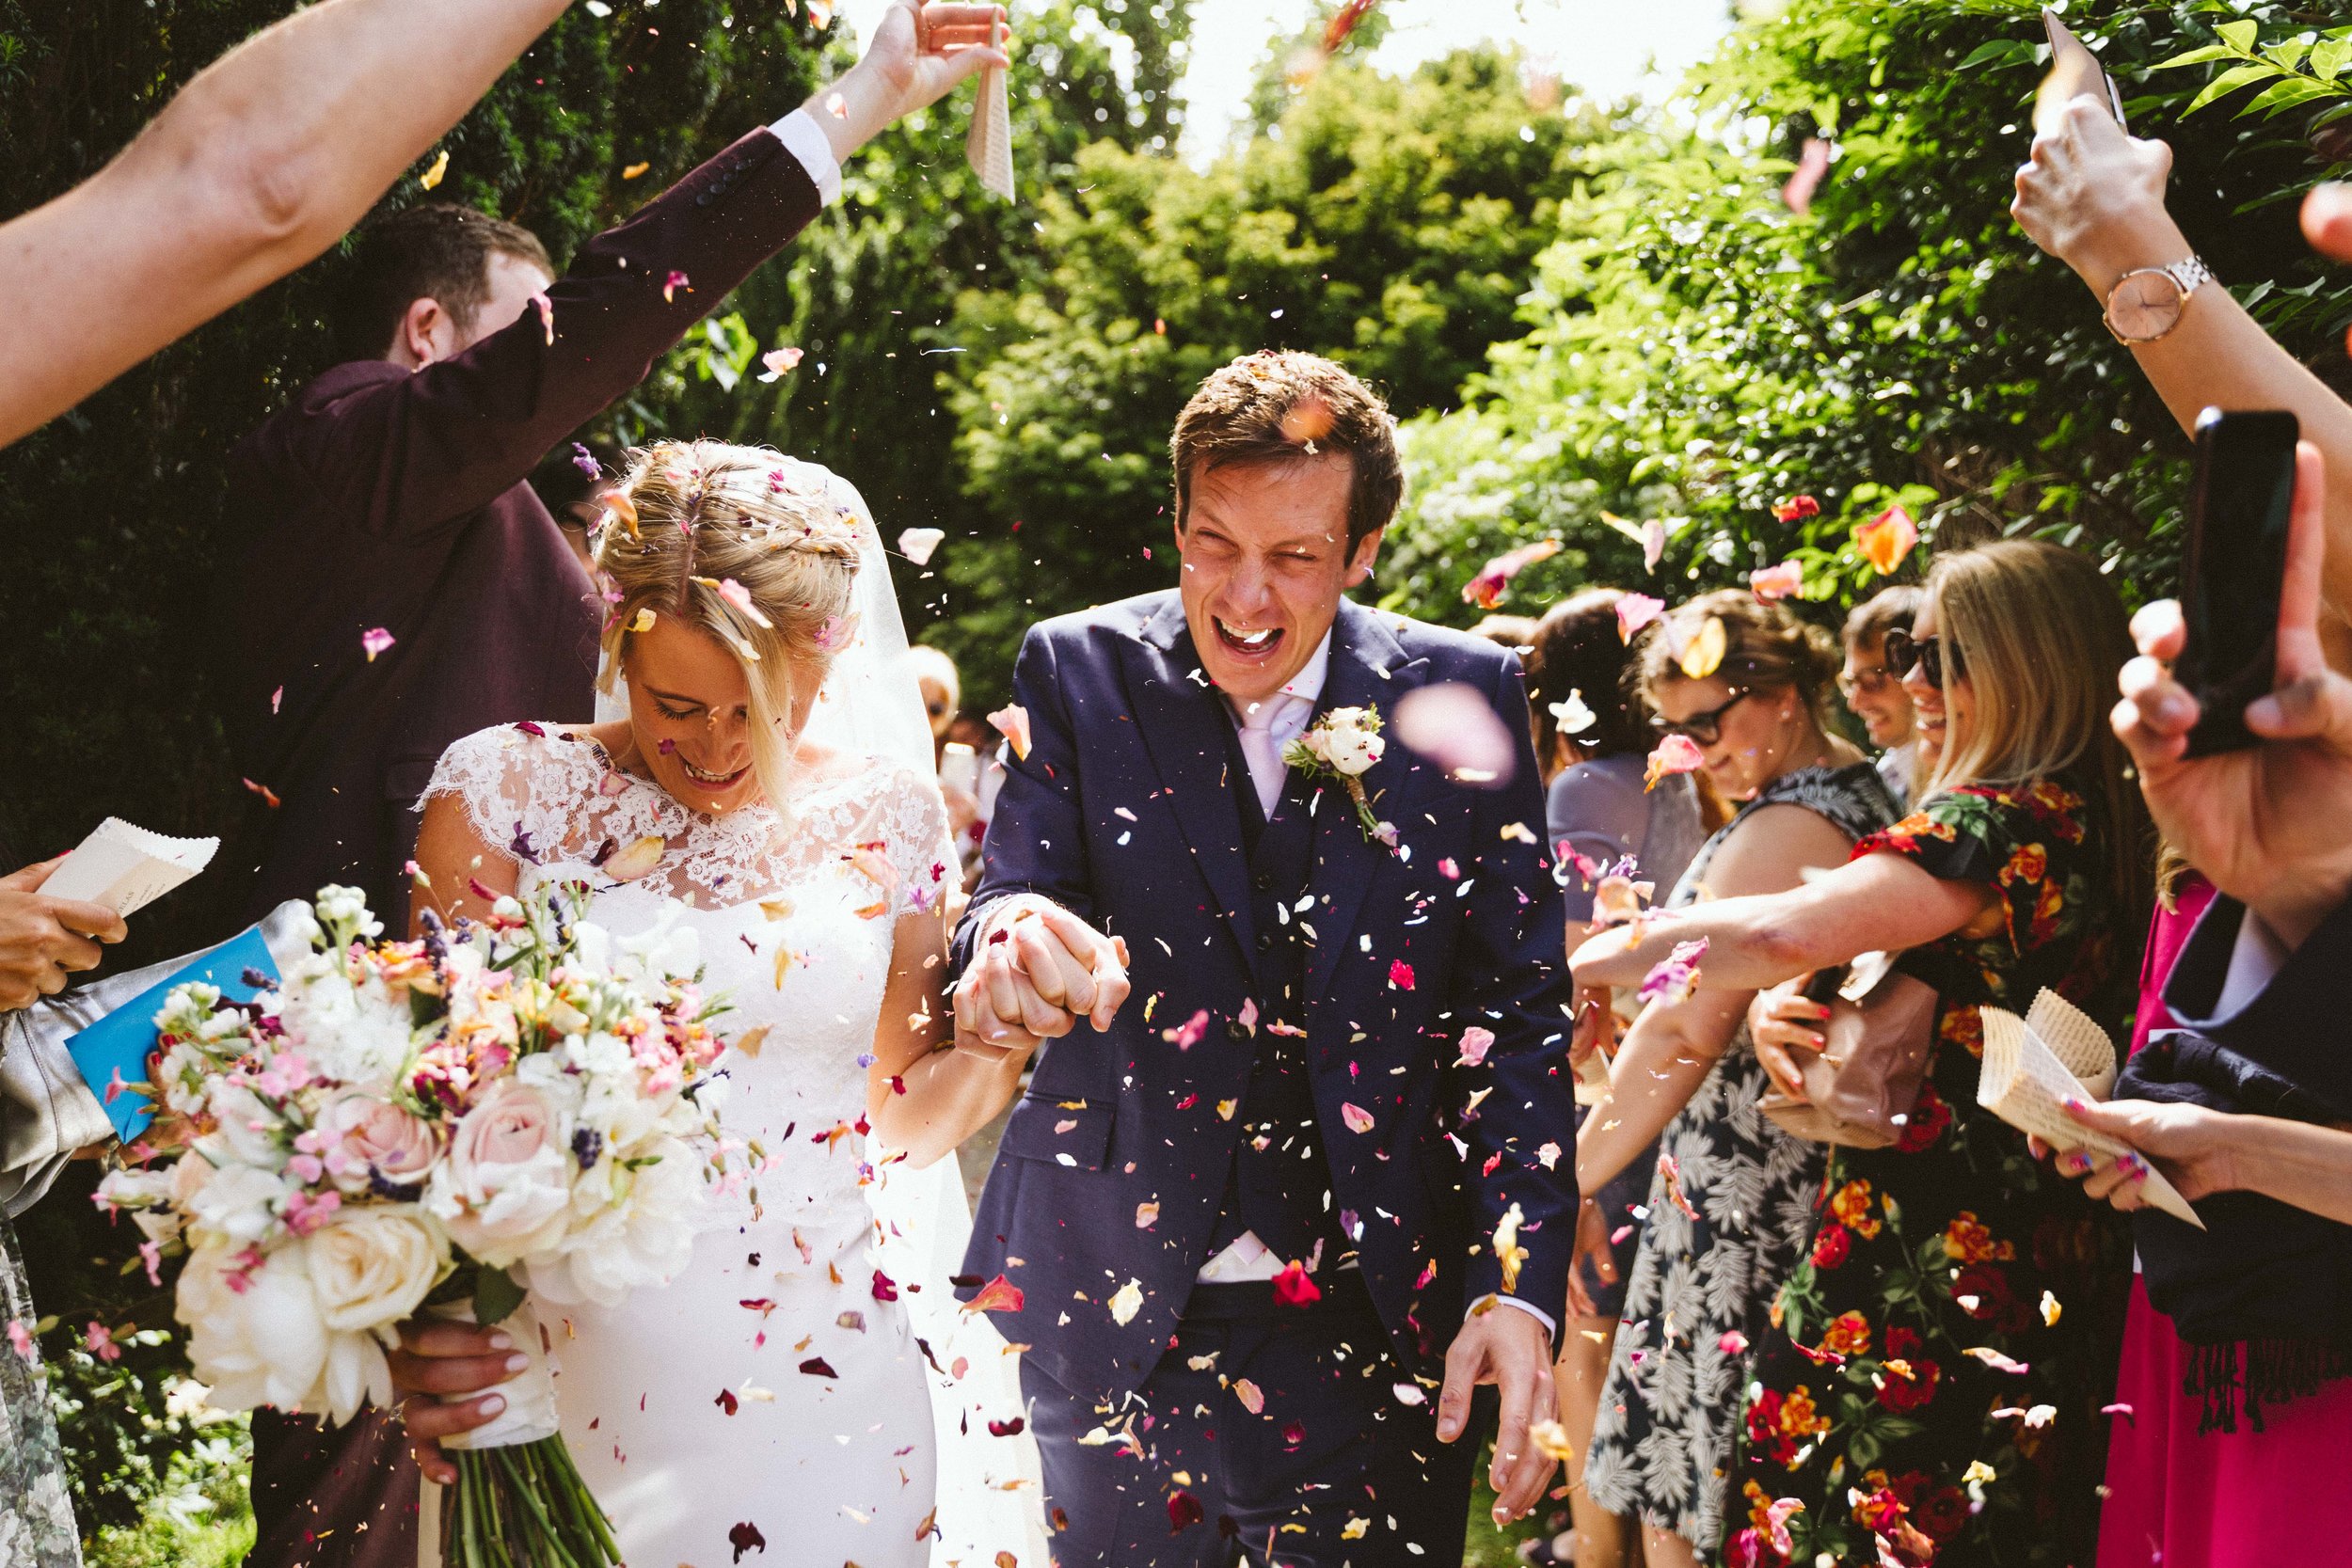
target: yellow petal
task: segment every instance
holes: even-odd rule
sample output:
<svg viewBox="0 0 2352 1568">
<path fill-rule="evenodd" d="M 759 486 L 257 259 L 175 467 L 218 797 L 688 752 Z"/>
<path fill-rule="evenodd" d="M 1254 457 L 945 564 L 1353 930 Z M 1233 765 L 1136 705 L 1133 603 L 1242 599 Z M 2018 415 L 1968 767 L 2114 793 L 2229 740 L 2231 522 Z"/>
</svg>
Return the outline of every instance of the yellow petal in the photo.
<svg viewBox="0 0 2352 1568">
<path fill-rule="evenodd" d="M 735 1050 L 748 1058 L 756 1059 L 764 1044 L 765 1037 L 769 1031 L 769 1026 L 762 1025 L 739 1037 L 733 1042 Z"/>
<path fill-rule="evenodd" d="M 422 190 L 431 191 L 440 183 L 448 169 L 451 154 L 447 149 L 442 149 L 433 165 L 419 178 Z"/>
<path fill-rule="evenodd" d="M 649 162 L 640 162 L 625 167 L 621 176 L 624 181 L 631 181 L 644 175 L 650 167 Z"/>
<path fill-rule="evenodd" d="M 1109 1299 L 1108 1306 L 1115 1323 L 1124 1326 L 1134 1319 L 1139 1310 L 1143 1298 L 1138 1280 L 1131 1279 Z"/>
<path fill-rule="evenodd" d="M 666 852 L 666 840 L 660 834 L 648 834 L 635 841 L 607 861 L 602 868 L 607 876 L 621 881 L 635 880 L 646 875 L 659 866 Z"/>
<path fill-rule="evenodd" d="M 1709 616 L 1683 651 L 1679 664 L 1685 675 L 1693 680 L 1705 679 L 1719 669 L 1727 648 L 1727 631 L 1720 617 Z"/>
</svg>

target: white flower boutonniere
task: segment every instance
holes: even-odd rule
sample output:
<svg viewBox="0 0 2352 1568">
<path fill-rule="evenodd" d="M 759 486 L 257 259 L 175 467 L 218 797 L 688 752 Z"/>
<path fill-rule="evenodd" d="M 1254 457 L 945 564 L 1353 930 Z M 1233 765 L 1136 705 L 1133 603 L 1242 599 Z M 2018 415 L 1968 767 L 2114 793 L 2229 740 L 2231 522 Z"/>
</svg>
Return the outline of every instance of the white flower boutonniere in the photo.
<svg viewBox="0 0 2352 1568">
<path fill-rule="evenodd" d="M 1381 735 L 1382 721 L 1375 705 L 1332 709 L 1284 749 L 1284 762 L 1311 778 L 1336 778 L 1348 792 L 1366 839 L 1394 849 L 1399 842 L 1396 828 L 1376 818 L 1360 778 L 1384 756 L 1387 743 Z"/>
</svg>

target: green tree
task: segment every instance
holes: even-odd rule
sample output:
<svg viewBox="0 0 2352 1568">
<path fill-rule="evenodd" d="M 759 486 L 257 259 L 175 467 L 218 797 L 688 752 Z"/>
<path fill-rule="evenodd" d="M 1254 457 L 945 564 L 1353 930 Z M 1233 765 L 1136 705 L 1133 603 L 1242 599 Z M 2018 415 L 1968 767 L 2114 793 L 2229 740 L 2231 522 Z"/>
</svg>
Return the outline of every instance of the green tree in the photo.
<svg viewBox="0 0 2352 1568">
<path fill-rule="evenodd" d="M 1541 258 L 1521 339 L 1499 345 L 1454 413 L 1421 420 L 1406 433 L 1412 489 L 1387 572 L 1391 603 L 1438 618 L 1468 618 L 1459 587 L 1492 554 L 1525 540 L 1557 535 L 1571 546 L 1521 578 L 1524 603 L 1586 579 L 1648 585 L 1637 550 L 1601 514 L 1669 520 L 1667 558 L 1651 591 L 1673 596 L 1791 556 L 1805 563 L 1813 598 L 1859 591 L 1867 576 L 1849 544 L 1851 526 L 1899 499 L 1943 543 L 2029 531 L 2094 551 L 2136 593 L 2170 585 L 2186 445 L 2072 275 L 2033 248 L 2007 216 L 2013 170 L 2027 150 L 2030 96 L 2046 55 L 2031 8 L 1989 0 L 1842 0 L 1745 24 L 1691 78 L 1678 114 L 1645 117 L 1597 155 L 1606 166 L 1564 211 L 1562 239 Z M 2294 33 L 2305 19 L 2288 8 L 2108 3 L 2070 10 L 2069 21 L 2101 41 L 2138 134 L 2166 136 L 2178 153 L 2172 204 L 2200 249 L 2293 350 L 2329 366 L 2350 297 L 2312 265 L 2286 202 L 2343 155 L 2325 131 L 2342 100 L 2325 89 L 2266 94 L 2272 115 L 2185 117 L 2204 71 L 2159 69 L 2234 13 L 2266 39 Z M 1836 150 L 1827 180 L 1804 217 L 1778 198 L 1804 141 L 1818 135 Z M 1798 493 L 1819 497 L 1823 515 L 1809 523 L 1776 522 L 1772 502 Z"/>
<path fill-rule="evenodd" d="M 1167 583 L 1167 434 L 1188 393 L 1214 367 L 1259 347 L 1303 347 L 1332 354 L 1377 384 L 1405 415 L 1448 405 L 1495 338 L 1515 333 L 1514 309 L 1534 254 L 1556 230 L 1558 206 L 1585 171 L 1584 145 L 1605 128 L 1597 116 L 1572 120 L 1531 104 L 1515 55 L 1483 49 L 1456 54 L 1399 80 L 1342 60 L 1326 67 L 1265 133 L 1200 172 L 1152 152 L 1098 142 L 1079 153 L 1076 187 L 1046 192 L 1039 207 L 1051 274 L 1027 291 L 965 294 L 953 323 L 963 356 L 946 372 L 964 483 L 991 520 L 981 538 L 953 541 L 943 558 L 950 618 L 938 639 L 965 659 L 984 701 L 1000 691 L 1021 632 L 1034 618 Z"/>
</svg>

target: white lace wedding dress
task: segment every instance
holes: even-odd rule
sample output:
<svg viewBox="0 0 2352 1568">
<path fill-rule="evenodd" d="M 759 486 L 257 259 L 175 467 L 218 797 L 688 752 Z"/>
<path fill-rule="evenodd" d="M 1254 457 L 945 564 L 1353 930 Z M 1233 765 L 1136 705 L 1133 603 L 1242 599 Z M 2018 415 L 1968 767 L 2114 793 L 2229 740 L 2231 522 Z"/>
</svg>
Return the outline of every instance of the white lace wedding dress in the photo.
<svg viewBox="0 0 2352 1568">
<path fill-rule="evenodd" d="M 595 889 L 589 916 L 619 936 L 638 935 L 668 918 L 697 935 L 707 994 L 733 1005 L 722 1024 L 737 1038 L 765 1026 L 755 1057 L 733 1059 L 723 1130 L 763 1154 L 755 1179 L 719 1202 L 721 1220 L 699 1236 L 689 1269 L 665 1288 L 640 1291 L 615 1309 L 544 1304 L 539 1313 L 554 1341 L 561 1429 L 635 1568 L 717 1568 L 738 1561 L 917 1568 L 930 1561 L 937 1447 L 926 1357 L 950 1348 L 918 1342 L 907 1307 L 946 1295 L 946 1281 L 896 1265 L 868 1197 L 867 1071 L 898 915 L 938 897 L 954 861 L 935 784 L 890 762 L 850 762 L 807 783 L 787 818 L 758 805 L 716 819 L 691 813 L 651 783 L 613 769 L 596 742 L 550 725 L 541 736 L 512 726 L 479 732 L 448 749 L 427 792 L 457 796 L 485 844 L 508 847 L 524 888 L 579 879 Z M 640 880 L 617 883 L 596 863 L 649 834 L 667 844 L 660 864 Z"/>
</svg>

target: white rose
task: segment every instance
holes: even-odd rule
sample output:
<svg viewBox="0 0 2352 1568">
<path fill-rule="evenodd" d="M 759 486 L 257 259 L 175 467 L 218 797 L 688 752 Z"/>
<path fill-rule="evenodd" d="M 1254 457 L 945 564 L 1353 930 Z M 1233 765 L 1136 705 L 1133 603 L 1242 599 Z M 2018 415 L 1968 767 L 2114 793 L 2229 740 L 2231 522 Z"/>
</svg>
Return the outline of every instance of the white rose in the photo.
<svg viewBox="0 0 2352 1568">
<path fill-rule="evenodd" d="M 239 1248 L 203 1245 L 193 1254 L 178 1283 L 177 1316 L 188 1327 L 190 1362 L 197 1377 L 210 1385 L 210 1400 L 223 1409 L 249 1409 L 265 1404 L 286 1410 L 324 1411 L 339 1422 L 347 1420 L 366 1400 L 389 1409 L 393 1390 L 381 1345 L 368 1334 L 330 1331 L 323 1322 L 309 1269 L 308 1241 L 295 1240 L 270 1251 L 256 1268 L 238 1267 Z"/>
<path fill-rule="evenodd" d="M 633 1290 L 668 1283 L 688 1264 L 707 1196 L 693 1149 L 681 1142 L 668 1139 L 633 1152 L 640 1156 L 659 1156 L 659 1162 L 628 1172 L 607 1164 L 582 1183 L 575 1202 L 576 1212 L 586 1209 L 559 1258 L 532 1263 L 528 1275 L 532 1289 L 553 1301 L 567 1303 L 584 1301 L 613 1307 Z"/>
<path fill-rule="evenodd" d="M 682 977 L 691 976 L 700 965 L 699 945 L 694 927 L 677 924 L 679 910 L 675 903 L 665 903 L 654 925 L 645 931 L 617 943 L 624 953 L 638 962 L 615 965 L 617 972 L 640 975 L 650 988 L 672 976 Z"/>
<path fill-rule="evenodd" d="M 166 1204 L 171 1200 L 173 1182 L 172 1167 L 164 1165 L 151 1165 L 139 1168 L 120 1168 L 108 1173 L 98 1184 L 97 1196 L 105 1203 L 135 1210 Z"/>
<path fill-rule="evenodd" d="M 1346 777 L 1359 776 L 1379 761 L 1385 751 L 1385 742 L 1382 736 L 1352 726 L 1334 727 L 1329 734 L 1327 750 L 1329 762 L 1334 770 Z"/>
<path fill-rule="evenodd" d="M 456 1126 L 445 1161 L 437 1171 L 429 1207 L 444 1221 L 452 1239 L 476 1259 L 502 1268 L 560 1243 L 566 1228 L 571 1184 L 579 1166 L 568 1146 L 570 1133 L 543 1092 L 510 1077 L 495 1084 Z"/>
<path fill-rule="evenodd" d="M 308 1265 L 322 1322 L 329 1331 L 364 1331 L 387 1327 L 414 1313 L 449 1264 L 447 1243 L 434 1228 L 405 1208 L 376 1205 L 346 1206 L 307 1239 Z"/>
</svg>

